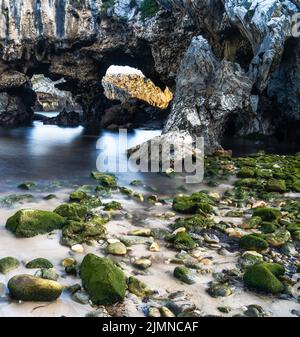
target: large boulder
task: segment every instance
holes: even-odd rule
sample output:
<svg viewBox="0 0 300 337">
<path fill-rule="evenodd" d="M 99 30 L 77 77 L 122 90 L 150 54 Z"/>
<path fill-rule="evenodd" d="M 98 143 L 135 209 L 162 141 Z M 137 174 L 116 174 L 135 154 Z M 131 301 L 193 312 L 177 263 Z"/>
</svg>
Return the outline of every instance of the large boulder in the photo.
<svg viewBox="0 0 300 337">
<path fill-rule="evenodd" d="M 7 220 L 6 224 L 6 228 L 12 232 L 18 237 L 31 237 L 35 236 L 39 234 L 45 234 L 54 230 L 62 228 L 65 222 L 65 219 L 59 215 L 53 212 L 40 210 L 24 209 L 19 211 Z"/>
<path fill-rule="evenodd" d="M 102 258 L 92 254 L 86 255 L 81 264 L 80 273 L 83 285 L 89 294 L 91 300 L 95 305 L 112 304 L 123 300 L 124 298 L 127 286 L 125 275 L 112 261 L 107 258 Z"/>
<path fill-rule="evenodd" d="M 11 297 L 17 300 L 26 301 L 53 301 L 57 299 L 61 294 L 63 289 L 61 285 L 57 282 L 36 277 L 29 275 L 17 275 L 13 277 L 9 280 L 8 285 L 9 292 Z"/>
</svg>

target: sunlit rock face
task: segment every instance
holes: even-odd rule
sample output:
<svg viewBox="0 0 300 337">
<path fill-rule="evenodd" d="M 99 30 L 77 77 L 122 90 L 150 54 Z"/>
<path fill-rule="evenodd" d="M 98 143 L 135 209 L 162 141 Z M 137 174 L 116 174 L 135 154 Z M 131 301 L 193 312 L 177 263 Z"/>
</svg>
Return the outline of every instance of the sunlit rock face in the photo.
<svg viewBox="0 0 300 337">
<path fill-rule="evenodd" d="M 174 95 L 167 86 L 163 92 L 159 87 L 158 87 L 149 79 L 145 78 L 144 74 L 137 69 L 130 67 L 121 67 L 111 66 L 102 80 L 102 85 L 104 88 L 104 93 L 107 98 L 113 100 L 118 100 L 124 103 L 133 98 L 143 101 L 155 107 L 162 109 L 167 108 Z"/>
</svg>

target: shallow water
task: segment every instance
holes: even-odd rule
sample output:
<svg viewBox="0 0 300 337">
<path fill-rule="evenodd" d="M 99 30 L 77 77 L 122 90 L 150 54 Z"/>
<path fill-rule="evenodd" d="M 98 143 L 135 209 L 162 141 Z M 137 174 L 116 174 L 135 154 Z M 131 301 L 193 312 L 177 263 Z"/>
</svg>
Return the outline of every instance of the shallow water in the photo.
<svg viewBox="0 0 300 337">
<path fill-rule="evenodd" d="M 81 127 L 71 128 L 63 128 L 35 122 L 33 126 L 7 129 L 0 128 L 0 196 L 18 192 L 17 185 L 26 180 L 32 180 L 38 183 L 38 188 L 32 192 L 33 200 L 12 208 L 0 208 L 0 257 L 13 256 L 21 261 L 21 266 L 7 275 L 0 275 L 0 282 L 7 284 L 8 280 L 16 274 L 27 273 L 34 274 L 35 270 L 29 270 L 24 267 L 26 262 L 37 257 L 45 257 L 51 261 L 60 277 L 58 281 L 65 286 L 80 282 L 79 277 L 66 276 L 60 262 L 63 258 L 74 255 L 79 263 L 87 252 L 92 252 L 98 255 L 105 254 L 103 246 L 96 242 L 91 246 L 84 245 L 85 254 L 75 254 L 70 249 L 59 244 L 60 232 L 49 235 L 45 235 L 27 239 L 18 239 L 5 229 L 5 221 L 19 209 L 26 208 L 53 210 L 60 204 L 67 201 L 70 191 L 78 184 L 97 184 L 89 176 L 90 172 L 97 169 L 96 162 L 101 150 L 96 146 L 100 139 L 105 148 L 103 153 L 111 157 L 117 152 L 114 143 L 118 138 L 118 133 L 108 131 L 94 132 Z M 137 276 L 152 289 L 158 290 L 158 296 L 166 297 L 169 292 L 184 291 L 189 299 L 201 310 L 202 314 L 219 315 L 218 306 L 230 305 L 232 309 L 231 315 L 242 312 L 243 306 L 251 304 L 260 304 L 272 315 L 290 316 L 292 309 L 300 309 L 300 304 L 293 300 L 291 301 L 254 293 L 237 286 L 232 297 L 213 299 L 206 292 L 208 282 L 212 280 L 212 275 L 197 275 L 197 283 L 189 286 L 178 281 L 173 277 L 174 264 L 168 263 L 168 259 L 174 258 L 176 252 L 167 248 L 161 241 L 161 252 L 151 253 L 146 245 L 134 245 L 126 257 L 111 257 L 122 264 L 127 275 L 133 275 L 135 271 L 130 262 L 133 257 L 151 257 L 153 264 L 149 271 Z M 127 234 L 129 230 L 143 227 L 152 228 L 164 228 L 175 219 L 163 220 L 159 215 L 171 210 L 171 204 L 150 206 L 116 193 L 112 198 L 121 202 L 125 212 L 134 215 L 134 221 L 127 220 L 122 216 L 107 223 L 108 238 L 117 238 Z M 64 292 L 58 300 L 52 303 L 19 303 L 0 296 L 0 316 L 83 316 L 93 310 L 92 306 L 79 304 L 73 301 L 68 293 Z M 128 185 L 133 179 L 142 179 L 144 184 L 156 188 L 159 196 L 169 196 L 179 192 L 178 187 L 184 183 L 180 177 L 171 179 L 158 174 L 120 173 L 117 178 L 120 186 Z M 237 256 L 220 256 L 213 250 L 207 250 L 202 257 L 213 258 L 213 263 L 207 268 L 217 271 L 234 266 L 237 261 Z M 125 303 L 126 309 L 124 314 L 128 316 L 143 316 L 143 303 L 133 295 L 128 294 Z M 160 134 L 160 130 L 136 130 L 128 134 L 131 147 Z M 189 190 L 202 188 L 222 192 L 230 187 L 231 180 L 214 188 L 210 188 L 202 184 L 195 186 L 187 186 Z M 53 191 L 58 198 L 46 201 L 42 198 Z M 120 156 L 120 163 L 128 162 L 124 152 Z M 147 187 L 134 187 L 135 190 L 147 193 Z M 103 198 L 104 203 L 112 200 Z"/>
</svg>

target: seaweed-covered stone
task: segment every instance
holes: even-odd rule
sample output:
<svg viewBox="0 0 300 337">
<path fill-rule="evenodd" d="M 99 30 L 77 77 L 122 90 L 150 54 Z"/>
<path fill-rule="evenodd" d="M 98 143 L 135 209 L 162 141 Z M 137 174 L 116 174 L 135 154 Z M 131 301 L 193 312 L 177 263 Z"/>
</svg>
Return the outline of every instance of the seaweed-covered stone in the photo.
<svg viewBox="0 0 300 337">
<path fill-rule="evenodd" d="M 88 242 L 92 240 L 97 240 L 105 238 L 106 234 L 106 229 L 105 224 L 107 221 L 107 219 L 95 215 L 87 221 L 79 221 L 69 220 L 62 230 L 62 237 L 61 242 L 65 245 L 70 247 L 74 245 Z"/>
<path fill-rule="evenodd" d="M 194 275 L 191 269 L 181 266 L 179 266 L 175 268 L 173 273 L 174 277 L 183 282 L 187 284 L 191 284 L 195 283 L 195 280 Z"/>
<path fill-rule="evenodd" d="M 263 262 L 263 256 L 255 251 L 247 251 L 245 252 L 244 252 L 239 260 L 239 261 L 241 264 L 242 268 L 246 268 L 255 264 Z"/>
<path fill-rule="evenodd" d="M 196 232 L 213 226 L 214 222 L 212 219 L 206 216 L 200 215 L 195 215 L 190 217 L 184 218 L 178 218 L 176 219 L 174 224 L 171 225 L 172 229 L 174 230 L 178 228 L 183 227 L 188 231 Z"/>
<path fill-rule="evenodd" d="M 242 227 L 246 229 L 251 229 L 256 228 L 260 225 L 262 221 L 261 217 L 255 216 L 252 217 L 245 222 Z"/>
<path fill-rule="evenodd" d="M 6 274 L 15 269 L 19 267 L 20 263 L 16 258 L 12 257 L 7 257 L 0 259 L 0 273 L 5 274 Z"/>
<path fill-rule="evenodd" d="M 30 269 L 45 268 L 45 269 L 49 268 L 53 268 L 53 264 L 48 260 L 44 258 L 37 258 L 33 260 L 32 260 L 26 264 L 26 268 Z"/>
<path fill-rule="evenodd" d="M 69 198 L 71 202 L 79 202 L 83 200 L 88 198 L 87 192 L 86 194 L 85 192 L 80 190 L 77 190 L 71 193 Z"/>
<path fill-rule="evenodd" d="M 257 216 L 261 218 L 262 218 L 263 221 L 272 221 L 277 220 L 281 217 L 281 213 L 278 209 L 272 208 L 268 208 L 262 207 L 264 208 L 256 208 L 253 213 L 252 216 Z"/>
<path fill-rule="evenodd" d="M 31 181 L 27 181 L 25 182 L 24 182 L 19 185 L 18 186 L 19 189 L 26 190 L 31 190 L 35 188 L 36 188 L 37 185 L 35 185 L 37 184 Z"/>
<path fill-rule="evenodd" d="M 43 268 L 39 270 L 35 273 L 35 276 L 41 278 L 56 281 L 59 277 L 59 276 L 53 269 Z"/>
<path fill-rule="evenodd" d="M 17 275 L 9 280 L 8 285 L 9 292 L 11 297 L 17 300 L 28 301 L 55 301 L 61 295 L 63 288 L 58 282 L 35 277 L 30 275 Z"/>
<path fill-rule="evenodd" d="M 250 178 L 255 176 L 255 172 L 252 168 L 248 167 L 244 167 L 242 168 L 238 171 L 236 175 L 237 175 L 238 178 Z"/>
<path fill-rule="evenodd" d="M 60 215 L 53 212 L 38 210 L 28 209 L 24 209 L 19 211 L 7 220 L 6 224 L 6 228 L 12 232 L 18 237 L 31 237 L 35 236 L 39 234 L 44 234 L 53 231 L 53 230 L 62 228 L 66 221 Z"/>
<path fill-rule="evenodd" d="M 191 195 L 192 196 L 184 195 L 176 196 L 173 200 L 173 209 L 179 213 L 188 214 L 204 213 L 205 214 L 212 213 L 213 209 L 212 205 L 215 203 L 215 199 L 214 199 L 207 194 L 202 192 L 198 192 Z"/>
<path fill-rule="evenodd" d="M 270 192 L 278 192 L 282 193 L 286 192 L 287 188 L 284 180 L 281 180 L 269 179 L 265 187 L 266 190 Z"/>
<path fill-rule="evenodd" d="M 111 211 L 122 210 L 122 206 L 120 202 L 114 201 L 112 201 L 106 204 L 105 205 L 104 210 L 107 211 Z"/>
<path fill-rule="evenodd" d="M 175 248 L 179 250 L 190 250 L 196 247 L 196 243 L 195 242 L 187 232 L 183 231 L 182 231 L 180 232 L 179 232 L 174 235 L 172 235 L 169 239 L 172 243 L 174 247 Z"/>
<path fill-rule="evenodd" d="M 91 173 L 91 177 L 96 180 L 103 186 L 109 188 L 116 188 L 117 186 L 117 182 L 116 177 L 112 174 L 107 174 L 100 172 L 94 171 Z"/>
<path fill-rule="evenodd" d="M 260 181 L 255 178 L 242 178 L 244 179 L 240 179 L 235 182 L 235 186 L 237 187 L 241 187 L 256 188 L 260 186 Z"/>
<path fill-rule="evenodd" d="M 265 221 L 263 222 L 262 222 L 260 226 L 260 230 L 265 234 L 267 234 L 275 232 L 278 227 L 278 223 L 274 222 L 271 222 Z"/>
<path fill-rule="evenodd" d="M 290 232 L 284 229 L 277 229 L 274 233 L 266 234 L 264 237 L 264 238 L 268 243 L 270 246 L 275 247 L 279 247 L 286 243 L 286 242 L 290 240 L 291 237 Z"/>
<path fill-rule="evenodd" d="M 75 203 L 71 203 L 67 204 L 63 204 L 57 207 L 57 208 L 53 211 L 63 217 L 70 219 L 79 220 L 83 218 L 85 218 L 88 213 L 89 210 L 87 206 Z"/>
<path fill-rule="evenodd" d="M 226 297 L 231 295 L 232 293 L 232 289 L 225 283 L 215 283 L 217 284 L 212 284 L 207 291 L 211 297 L 215 297 L 213 298 L 220 297 Z"/>
<path fill-rule="evenodd" d="M 268 263 L 264 262 L 262 263 L 256 264 L 252 266 L 248 267 L 244 275 L 244 281 L 248 286 L 258 290 L 270 293 L 274 293 L 274 294 L 282 292 L 284 290 L 284 286 L 282 282 L 277 278 L 284 274 L 285 270 L 283 266 L 279 264 L 275 263 Z"/>
<path fill-rule="evenodd" d="M 242 248 L 249 251 L 255 251 L 259 252 L 267 249 L 268 248 L 268 244 L 266 240 L 263 239 L 260 235 L 254 234 L 248 234 L 250 235 L 246 235 L 241 238 L 239 243 Z"/>
<path fill-rule="evenodd" d="M 84 288 L 86 289 L 90 297 L 90 300 L 96 305 L 112 304 L 123 300 L 124 299 L 127 286 L 124 273 L 109 259 L 99 257 L 93 254 L 87 254 L 81 263 L 80 274 Z"/>
<path fill-rule="evenodd" d="M 152 293 L 151 289 L 143 282 L 136 278 L 132 276 L 130 276 L 128 280 L 128 290 L 132 293 L 139 297 L 145 297 L 151 295 Z"/>
<path fill-rule="evenodd" d="M 116 243 L 112 243 L 107 246 L 106 251 L 108 254 L 117 255 L 126 255 L 127 251 L 127 249 L 125 245 L 121 242 L 114 242 Z"/>
<path fill-rule="evenodd" d="M 134 180 L 129 184 L 132 186 L 142 186 L 143 184 L 144 183 L 140 180 Z"/>
</svg>

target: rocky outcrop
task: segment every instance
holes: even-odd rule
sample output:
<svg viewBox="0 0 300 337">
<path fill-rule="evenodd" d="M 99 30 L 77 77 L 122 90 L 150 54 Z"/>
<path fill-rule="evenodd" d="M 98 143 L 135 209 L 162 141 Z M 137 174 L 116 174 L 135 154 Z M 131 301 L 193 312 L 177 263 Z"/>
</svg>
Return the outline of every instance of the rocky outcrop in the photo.
<svg viewBox="0 0 300 337">
<path fill-rule="evenodd" d="M 201 35 L 193 39 L 180 67 L 176 83 L 176 92 L 171 113 L 165 127 L 164 132 L 168 132 L 172 130 L 185 130 L 195 136 L 204 137 L 206 150 L 213 150 L 219 147 L 219 141 L 225 126 L 227 119 L 230 114 L 242 112 L 251 114 L 250 96 L 251 94 L 251 81 L 238 64 L 223 60 L 219 61 L 213 53 L 207 41 Z"/>
<path fill-rule="evenodd" d="M 110 72 L 111 67 L 102 79 L 102 84 L 105 96 L 111 100 L 118 100 L 124 103 L 128 102 L 131 99 L 137 99 L 145 102 L 155 107 L 162 109 L 166 109 L 173 98 L 173 94 L 167 86 L 163 92 L 159 87 L 155 86 L 151 80 L 146 78 L 141 72 L 137 72 L 129 73 L 135 69 L 133 68 L 120 67 L 122 69 Z"/>
</svg>

